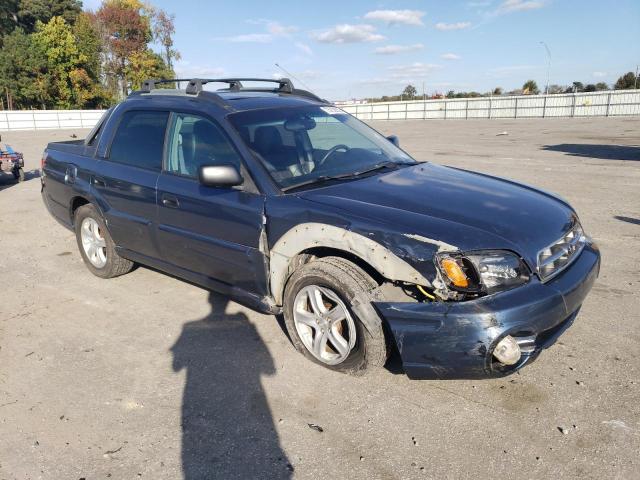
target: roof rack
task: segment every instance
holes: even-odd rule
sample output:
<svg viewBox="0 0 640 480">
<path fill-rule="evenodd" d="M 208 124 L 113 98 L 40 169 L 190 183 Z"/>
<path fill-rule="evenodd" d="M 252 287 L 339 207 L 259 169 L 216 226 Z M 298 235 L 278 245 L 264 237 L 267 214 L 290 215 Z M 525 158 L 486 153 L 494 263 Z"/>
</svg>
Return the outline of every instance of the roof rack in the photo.
<svg viewBox="0 0 640 480">
<path fill-rule="evenodd" d="M 158 84 L 188 82 L 185 92 L 190 95 L 196 95 L 203 91 L 203 86 L 208 83 L 224 83 L 229 86 L 219 91 L 235 92 L 246 91 L 258 91 L 288 94 L 309 98 L 324 103 L 330 103 L 312 93 L 301 89 L 296 89 L 290 79 L 286 78 L 275 79 L 269 78 L 228 78 L 208 79 L 195 78 L 191 79 L 151 79 L 144 81 L 140 93 L 149 93 L 156 88 Z M 276 83 L 279 87 L 272 89 L 259 88 L 251 87 L 245 87 L 242 82 L 261 82 Z"/>
</svg>

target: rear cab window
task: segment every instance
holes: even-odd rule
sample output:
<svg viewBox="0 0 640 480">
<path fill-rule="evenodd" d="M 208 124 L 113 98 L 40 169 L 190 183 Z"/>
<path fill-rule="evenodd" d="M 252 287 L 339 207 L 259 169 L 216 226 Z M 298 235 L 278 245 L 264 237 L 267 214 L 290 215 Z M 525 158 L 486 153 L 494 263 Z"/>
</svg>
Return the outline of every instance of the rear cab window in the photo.
<svg viewBox="0 0 640 480">
<path fill-rule="evenodd" d="M 162 111 L 147 111 L 131 110 L 122 114 L 119 125 L 111 143 L 108 160 L 114 162 L 128 165 L 149 170 L 161 171 L 165 133 L 170 112 Z"/>
</svg>

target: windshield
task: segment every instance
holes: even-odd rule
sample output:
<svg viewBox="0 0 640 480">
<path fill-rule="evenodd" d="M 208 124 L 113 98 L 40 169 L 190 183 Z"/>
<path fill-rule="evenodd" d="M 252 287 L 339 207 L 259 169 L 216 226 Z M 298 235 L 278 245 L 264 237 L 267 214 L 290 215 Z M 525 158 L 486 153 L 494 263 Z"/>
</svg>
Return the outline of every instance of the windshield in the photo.
<svg viewBox="0 0 640 480">
<path fill-rule="evenodd" d="M 395 168 L 400 164 L 416 164 L 414 160 L 383 136 L 361 122 L 336 107 L 328 106 L 313 106 L 288 108 L 265 109 L 236 113 L 228 117 L 247 145 L 263 163 L 277 184 L 284 190 L 300 186 L 338 178 L 351 178 L 387 167 Z"/>
</svg>

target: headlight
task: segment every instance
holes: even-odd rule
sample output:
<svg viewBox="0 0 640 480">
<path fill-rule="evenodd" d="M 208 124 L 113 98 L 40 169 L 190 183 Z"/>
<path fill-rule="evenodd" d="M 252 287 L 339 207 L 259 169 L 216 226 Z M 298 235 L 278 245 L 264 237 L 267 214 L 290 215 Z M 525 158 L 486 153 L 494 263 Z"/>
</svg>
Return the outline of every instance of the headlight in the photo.
<svg viewBox="0 0 640 480">
<path fill-rule="evenodd" d="M 497 250 L 493 251 L 482 251 L 463 253 L 455 253 L 437 254 L 436 263 L 443 277 L 453 289 L 463 292 L 488 294 L 510 289 L 523 284 L 529 280 L 529 270 L 521 259 L 512 252 Z"/>
</svg>

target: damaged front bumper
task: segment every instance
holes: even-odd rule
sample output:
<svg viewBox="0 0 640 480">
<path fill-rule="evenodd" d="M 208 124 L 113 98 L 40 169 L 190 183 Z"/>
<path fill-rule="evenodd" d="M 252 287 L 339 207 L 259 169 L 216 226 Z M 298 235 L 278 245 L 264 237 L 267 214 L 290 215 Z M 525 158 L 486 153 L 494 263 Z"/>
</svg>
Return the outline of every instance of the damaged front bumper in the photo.
<svg viewBox="0 0 640 480">
<path fill-rule="evenodd" d="M 600 255 L 596 245 L 588 244 L 578 258 L 559 276 L 544 284 L 535 277 L 526 285 L 504 292 L 464 302 L 401 303 L 375 302 L 375 307 L 386 321 L 394 337 L 406 374 L 413 379 L 466 379 L 501 376 L 512 373 L 534 360 L 541 351 L 554 343 L 563 331 L 571 325 L 599 273 Z M 493 357 L 493 348 L 507 335 L 514 337 L 521 347 L 522 356 L 515 365 L 507 366 L 500 363 Z"/>
</svg>

